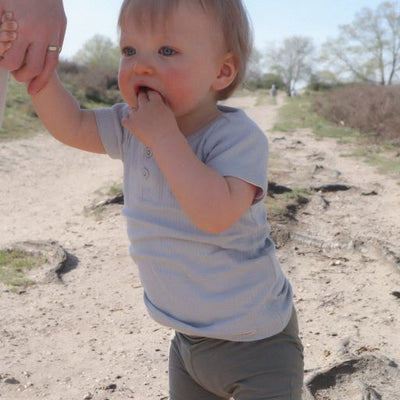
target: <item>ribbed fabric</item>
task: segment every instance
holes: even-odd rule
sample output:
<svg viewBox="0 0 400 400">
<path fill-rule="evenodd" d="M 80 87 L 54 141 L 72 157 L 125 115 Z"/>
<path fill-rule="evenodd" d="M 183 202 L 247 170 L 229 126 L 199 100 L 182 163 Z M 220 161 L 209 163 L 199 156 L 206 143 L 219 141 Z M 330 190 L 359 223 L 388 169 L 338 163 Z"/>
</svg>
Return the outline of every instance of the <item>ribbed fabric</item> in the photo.
<svg viewBox="0 0 400 400">
<path fill-rule="evenodd" d="M 274 245 L 270 239 L 265 207 L 262 201 L 267 189 L 268 144 L 265 135 L 241 110 L 221 106 L 221 116 L 203 129 L 187 139 L 198 158 L 224 176 L 233 176 L 251 183 L 259 188 L 255 202 L 240 220 L 227 230 L 218 235 L 206 233 L 196 228 L 180 208 L 153 157 L 150 149 L 146 148 L 131 134 L 122 128 L 120 121 L 126 106 L 119 104 L 110 109 L 96 110 L 97 122 L 104 147 L 111 157 L 121 159 L 124 164 L 124 190 L 125 202 L 123 213 L 126 219 L 132 257 L 138 266 L 144 290 L 144 300 L 150 315 L 158 322 L 185 334 L 237 341 L 248 341 L 261 339 L 280 333 L 289 321 L 292 310 L 292 293 L 290 285 L 283 273 L 276 258 Z"/>
</svg>

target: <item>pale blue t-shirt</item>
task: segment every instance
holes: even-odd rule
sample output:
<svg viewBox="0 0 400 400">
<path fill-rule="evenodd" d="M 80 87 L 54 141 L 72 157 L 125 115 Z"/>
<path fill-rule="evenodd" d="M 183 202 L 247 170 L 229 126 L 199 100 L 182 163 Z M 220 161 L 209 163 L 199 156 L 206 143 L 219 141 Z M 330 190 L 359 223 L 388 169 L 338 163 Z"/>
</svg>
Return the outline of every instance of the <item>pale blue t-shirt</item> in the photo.
<svg viewBox="0 0 400 400">
<path fill-rule="evenodd" d="M 223 176 L 233 176 L 257 186 L 259 190 L 254 203 L 241 219 L 227 230 L 219 234 L 206 233 L 198 229 L 183 212 L 173 195 L 153 156 L 151 149 L 144 146 L 120 124 L 126 105 L 118 104 L 111 108 L 96 110 L 96 118 L 102 142 L 107 153 L 113 158 L 122 159 L 124 167 L 124 201 L 123 214 L 126 218 L 131 255 L 138 267 L 144 291 L 144 300 L 150 316 L 159 323 L 185 334 L 237 341 L 259 340 L 281 332 L 289 321 L 292 311 L 292 290 L 277 261 L 274 246 L 269 237 L 270 230 L 263 201 L 267 188 L 268 143 L 265 134 L 241 110 L 220 106 L 221 116 L 186 140 L 200 160 Z"/>
</svg>

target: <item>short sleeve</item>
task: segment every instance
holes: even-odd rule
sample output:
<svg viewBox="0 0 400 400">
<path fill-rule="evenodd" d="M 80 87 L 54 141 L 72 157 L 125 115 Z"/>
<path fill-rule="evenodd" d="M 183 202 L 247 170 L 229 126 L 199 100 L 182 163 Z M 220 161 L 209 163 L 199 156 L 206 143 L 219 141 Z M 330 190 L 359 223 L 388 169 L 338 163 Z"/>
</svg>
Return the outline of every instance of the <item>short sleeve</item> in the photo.
<svg viewBox="0 0 400 400">
<path fill-rule="evenodd" d="M 94 111 L 99 132 L 102 143 L 106 152 L 111 158 L 123 160 L 123 144 L 126 134 L 121 124 L 122 117 L 127 106 L 121 103 L 122 104 L 117 104 L 110 108 L 102 108 Z"/>
<path fill-rule="evenodd" d="M 200 157 L 206 164 L 223 176 L 232 176 L 245 181 L 259 188 L 254 201 L 255 203 L 263 199 L 266 193 L 267 187 L 268 151 L 268 141 L 266 135 L 261 130 L 243 111 L 226 108 L 224 116 L 213 127 L 209 132 L 201 150 L 202 155 Z"/>
</svg>

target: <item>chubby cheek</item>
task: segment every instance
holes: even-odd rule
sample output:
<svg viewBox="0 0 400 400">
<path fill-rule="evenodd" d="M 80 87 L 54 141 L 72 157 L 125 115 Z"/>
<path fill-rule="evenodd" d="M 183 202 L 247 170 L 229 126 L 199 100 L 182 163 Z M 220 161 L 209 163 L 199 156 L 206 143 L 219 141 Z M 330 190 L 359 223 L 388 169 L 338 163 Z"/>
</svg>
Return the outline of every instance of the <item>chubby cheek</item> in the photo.
<svg viewBox="0 0 400 400">
<path fill-rule="evenodd" d="M 193 78 L 190 79 L 190 74 L 188 76 L 180 71 L 170 70 L 170 73 L 165 77 L 164 82 L 165 93 L 167 100 L 168 104 L 175 113 L 179 113 L 185 110 L 192 102 L 196 91 L 193 84 Z"/>
<path fill-rule="evenodd" d="M 131 106 L 136 106 L 137 99 L 136 98 L 133 87 L 130 83 L 130 79 L 124 71 L 120 69 L 118 76 L 118 83 L 120 92 L 125 102 Z"/>
</svg>

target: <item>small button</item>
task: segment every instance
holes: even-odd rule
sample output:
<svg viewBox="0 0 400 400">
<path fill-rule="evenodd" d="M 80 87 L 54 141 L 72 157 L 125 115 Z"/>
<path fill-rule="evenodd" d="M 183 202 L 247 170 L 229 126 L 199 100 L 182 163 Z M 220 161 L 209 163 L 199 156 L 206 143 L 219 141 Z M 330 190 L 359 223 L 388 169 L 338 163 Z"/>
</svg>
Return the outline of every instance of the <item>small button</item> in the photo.
<svg viewBox="0 0 400 400">
<path fill-rule="evenodd" d="M 143 177 L 146 179 L 148 179 L 150 174 L 149 170 L 147 168 L 143 168 Z"/>
<path fill-rule="evenodd" d="M 145 156 L 146 158 L 150 158 L 154 155 L 153 154 L 152 150 L 148 147 L 146 147 L 145 150 Z"/>
</svg>

